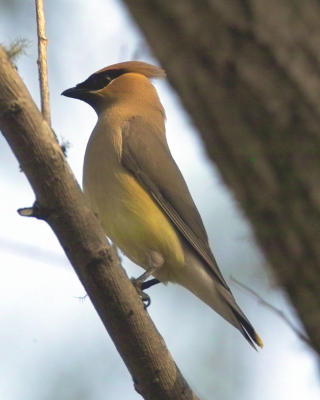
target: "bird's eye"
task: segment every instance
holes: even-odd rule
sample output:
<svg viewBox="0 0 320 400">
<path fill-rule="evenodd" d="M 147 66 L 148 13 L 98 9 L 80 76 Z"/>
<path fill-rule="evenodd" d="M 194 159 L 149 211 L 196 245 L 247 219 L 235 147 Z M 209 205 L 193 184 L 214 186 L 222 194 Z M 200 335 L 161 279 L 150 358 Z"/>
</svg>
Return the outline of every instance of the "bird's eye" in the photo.
<svg viewBox="0 0 320 400">
<path fill-rule="evenodd" d="M 77 86 L 84 89 L 93 90 L 98 90 L 103 88 L 109 84 L 111 82 L 112 78 L 109 76 L 105 74 L 95 74 L 90 76 L 87 80 L 83 82 L 78 85 Z"/>
<path fill-rule="evenodd" d="M 98 90 L 103 88 L 108 85 L 111 81 L 111 79 L 109 76 L 105 75 L 94 75 L 90 83 L 90 89 L 93 90 Z"/>
</svg>

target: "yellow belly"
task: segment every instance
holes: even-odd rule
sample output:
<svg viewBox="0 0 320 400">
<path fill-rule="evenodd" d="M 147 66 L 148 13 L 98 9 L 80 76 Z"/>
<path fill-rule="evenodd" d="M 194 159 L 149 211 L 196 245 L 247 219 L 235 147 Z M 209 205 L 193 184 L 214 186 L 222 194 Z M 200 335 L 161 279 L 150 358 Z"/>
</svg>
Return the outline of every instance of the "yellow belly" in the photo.
<svg viewBox="0 0 320 400">
<path fill-rule="evenodd" d="M 150 255 L 154 252 L 160 253 L 164 260 L 164 264 L 155 276 L 162 281 L 176 281 L 176 276 L 184 263 L 184 255 L 180 240 L 176 231 L 165 215 L 151 197 L 138 183 L 134 177 L 123 171 L 113 174 L 112 179 L 105 180 L 106 176 L 100 181 L 99 176 L 85 181 L 85 193 L 98 216 L 107 235 L 132 261 L 146 269 L 150 268 Z"/>
</svg>

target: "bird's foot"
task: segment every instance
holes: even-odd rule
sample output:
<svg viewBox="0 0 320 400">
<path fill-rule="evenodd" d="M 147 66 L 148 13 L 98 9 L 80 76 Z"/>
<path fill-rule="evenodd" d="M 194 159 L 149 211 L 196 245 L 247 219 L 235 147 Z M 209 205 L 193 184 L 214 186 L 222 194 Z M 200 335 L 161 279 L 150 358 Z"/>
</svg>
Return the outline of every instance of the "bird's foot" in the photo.
<svg viewBox="0 0 320 400">
<path fill-rule="evenodd" d="M 164 259 L 159 253 L 155 252 L 150 252 L 150 267 L 142 275 L 137 278 L 131 278 L 131 281 L 134 286 L 144 305 L 145 310 L 151 303 L 151 298 L 143 291 L 160 282 L 158 279 L 150 279 L 149 281 L 145 281 L 158 270 L 163 265 Z"/>
<path fill-rule="evenodd" d="M 147 309 L 151 303 L 151 299 L 149 295 L 144 292 L 143 290 L 149 287 L 148 285 L 146 288 L 145 284 L 148 282 L 144 282 L 140 280 L 138 279 L 140 278 L 134 279 L 136 278 L 131 278 L 131 281 L 137 292 L 143 303 L 144 307 L 144 309 Z"/>
</svg>

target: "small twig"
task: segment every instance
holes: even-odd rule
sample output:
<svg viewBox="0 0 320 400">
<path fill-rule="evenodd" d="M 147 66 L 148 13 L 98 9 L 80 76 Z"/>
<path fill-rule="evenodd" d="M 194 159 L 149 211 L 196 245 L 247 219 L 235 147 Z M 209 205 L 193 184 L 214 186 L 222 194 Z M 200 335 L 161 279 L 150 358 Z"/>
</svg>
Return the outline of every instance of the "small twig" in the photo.
<svg viewBox="0 0 320 400">
<path fill-rule="evenodd" d="M 61 136 L 61 140 L 60 145 L 61 149 L 63 152 L 65 156 L 66 158 L 67 156 L 68 151 L 71 146 L 71 143 L 67 140 L 62 137 Z"/>
<path fill-rule="evenodd" d="M 35 0 L 36 6 L 37 31 L 38 39 L 38 60 L 37 60 L 39 72 L 40 89 L 41 99 L 41 110 L 44 118 L 51 126 L 50 113 L 49 97 L 48 80 L 47 57 L 47 44 L 48 40 L 46 36 L 45 29 L 45 20 L 43 4 L 43 0 Z"/>
<path fill-rule="evenodd" d="M 18 209 L 17 211 L 20 216 L 27 217 L 32 217 L 43 220 L 46 220 L 48 217 L 52 212 L 52 210 L 45 209 L 41 207 L 37 201 L 36 200 L 32 207 L 27 207 Z"/>
<path fill-rule="evenodd" d="M 89 296 L 86 294 L 82 296 L 75 296 L 75 298 L 81 302 L 82 302 L 86 301 L 84 300 Z"/>
<path fill-rule="evenodd" d="M 17 211 L 20 216 L 29 217 L 34 217 L 34 208 L 32 207 L 24 207 L 26 208 L 21 208 L 17 210 Z"/>
<path fill-rule="evenodd" d="M 309 338 L 296 327 L 289 319 L 282 310 L 279 309 L 269 303 L 265 300 L 257 293 L 252 289 L 244 284 L 240 282 L 233 277 L 231 277 L 231 280 L 251 294 L 257 299 L 260 304 L 271 310 L 279 316 L 294 332 L 299 338 L 301 340 L 307 344 L 309 346 L 315 350 L 312 343 Z"/>
</svg>

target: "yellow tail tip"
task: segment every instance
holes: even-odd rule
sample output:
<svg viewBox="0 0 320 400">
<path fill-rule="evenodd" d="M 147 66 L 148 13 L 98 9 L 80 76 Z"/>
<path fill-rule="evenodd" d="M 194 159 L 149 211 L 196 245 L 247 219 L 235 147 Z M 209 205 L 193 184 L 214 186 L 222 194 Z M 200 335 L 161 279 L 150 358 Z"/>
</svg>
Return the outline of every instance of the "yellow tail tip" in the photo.
<svg viewBox="0 0 320 400">
<path fill-rule="evenodd" d="M 262 347 L 264 346 L 262 341 L 258 334 L 255 332 L 255 341 L 260 348 L 264 348 Z"/>
</svg>

